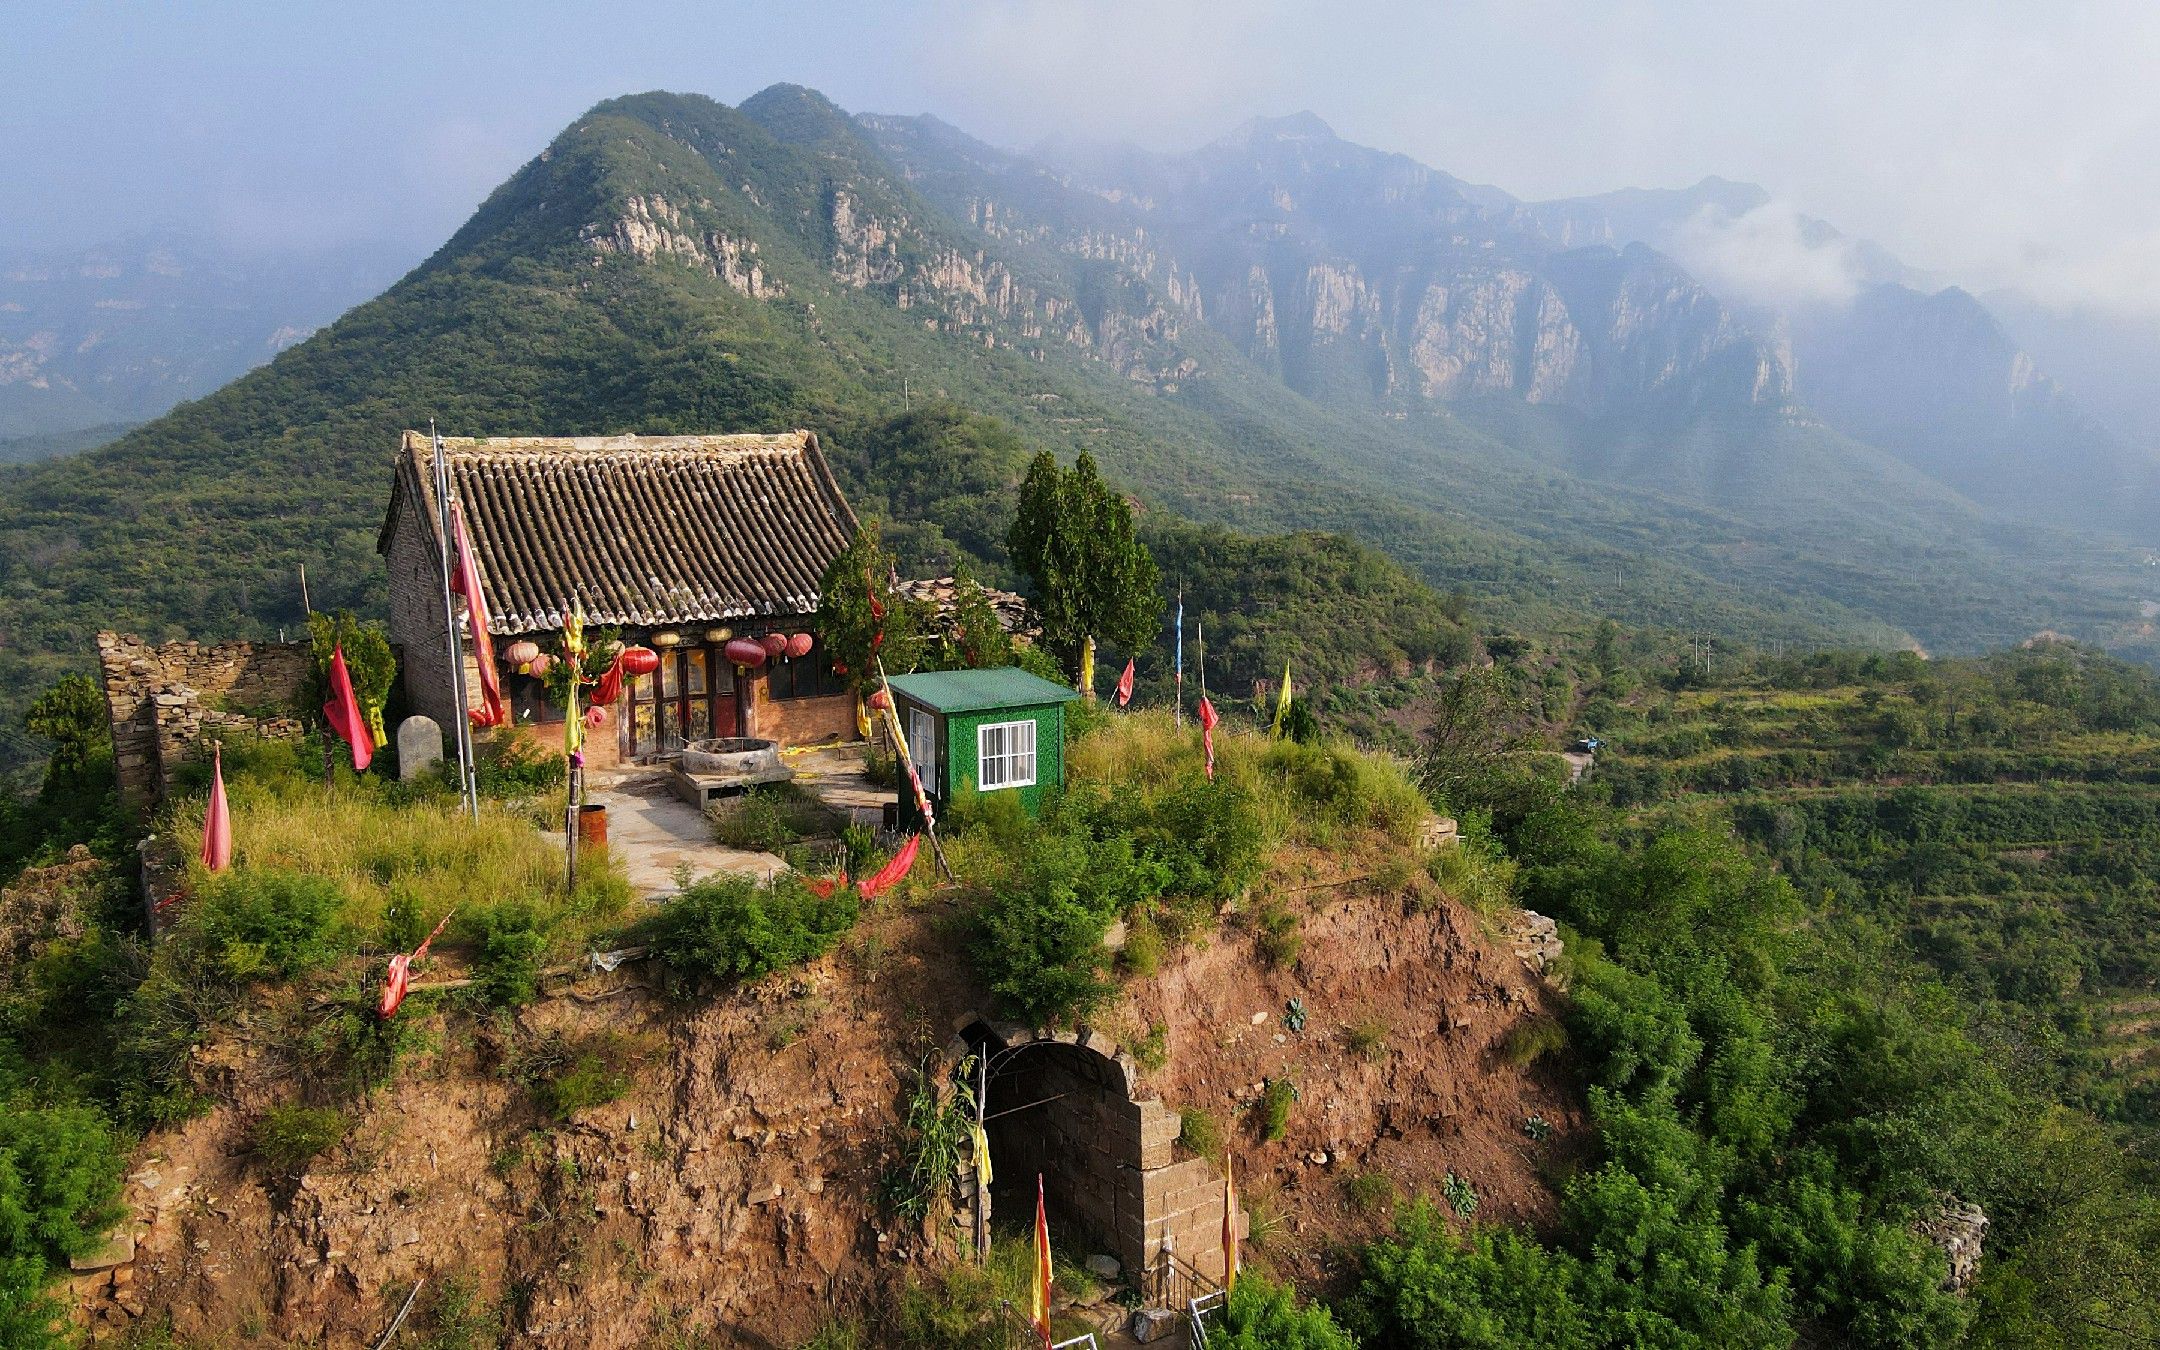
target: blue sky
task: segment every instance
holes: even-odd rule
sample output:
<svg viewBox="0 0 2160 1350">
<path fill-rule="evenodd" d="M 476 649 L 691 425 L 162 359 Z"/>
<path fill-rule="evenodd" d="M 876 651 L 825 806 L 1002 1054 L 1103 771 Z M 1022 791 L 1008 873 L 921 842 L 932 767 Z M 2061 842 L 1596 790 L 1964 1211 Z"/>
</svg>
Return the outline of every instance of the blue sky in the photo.
<svg viewBox="0 0 2160 1350">
<path fill-rule="evenodd" d="M 1114 0 L 886 3 L 390 4 L 15 4 L 0 32 L 0 243 L 62 246 L 177 223 L 251 243 L 341 246 L 385 239 L 416 257 L 448 234 L 491 188 L 587 106 L 613 94 L 664 87 L 736 101 L 777 80 L 811 84 L 853 111 L 933 112 L 982 137 L 1020 147 L 1055 133 L 1126 139 L 1172 150 L 1205 141 L 1252 115 L 1313 109 L 1345 135 L 1529 197 L 1687 183 L 1710 173 L 1762 182 L 1786 203 L 1971 285 L 2017 284 L 2044 296 L 2160 315 L 2160 33 L 2160 6 L 2142 0 L 1861 3 L 1857 0 L 1668 0 L 1285 4 Z"/>
</svg>

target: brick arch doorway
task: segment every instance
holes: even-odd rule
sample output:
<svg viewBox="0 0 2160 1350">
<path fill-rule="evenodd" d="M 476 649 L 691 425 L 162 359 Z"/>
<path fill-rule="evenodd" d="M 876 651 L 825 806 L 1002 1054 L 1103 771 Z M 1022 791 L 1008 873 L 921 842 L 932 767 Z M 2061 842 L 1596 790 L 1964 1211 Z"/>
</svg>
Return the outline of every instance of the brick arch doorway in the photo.
<svg viewBox="0 0 2160 1350">
<path fill-rule="evenodd" d="M 1033 1221 L 1037 1175 L 1041 1176 L 1053 1241 L 1062 1249 L 1108 1253 L 1131 1274 L 1156 1270 L 1166 1240 L 1180 1260 L 1219 1281 L 1224 1266 L 1219 1239 L 1223 1197 L 1220 1171 L 1205 1159 L 1177 1157 L 1178 1114 L 1156 1097 L 1138 1092 L 1137 1066 L 1113 1043 L 1093 1031 L 1046 1033 L 975 1018 L 961 1034 L 968 1053 L 980 1056 L 985 1066 L 986 1124 L 993 1170 L 989 1214 L 1000 1227 L 1024 1227 Z"/>
</svg>

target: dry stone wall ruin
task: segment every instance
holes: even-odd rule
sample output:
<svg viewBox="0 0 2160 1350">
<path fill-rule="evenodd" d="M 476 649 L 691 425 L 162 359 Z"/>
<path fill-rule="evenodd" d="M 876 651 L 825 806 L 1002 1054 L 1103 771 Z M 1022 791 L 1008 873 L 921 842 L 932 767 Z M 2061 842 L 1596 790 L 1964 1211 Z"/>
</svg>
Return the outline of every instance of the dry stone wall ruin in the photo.
<svg viewBox="0 0 2160 1350">
<path fill-rule="evenodd" d="M 135 636 L 102 631 L 96 640 L 103 687 L 113 738 L 117 782 L 123 806 L 138 812 L 155 808 L 185 762 L 206 752 L 200 748 L 206 739 L 297 738 L 304 730 L 295 712 L 308 684 L 313 655 L 307 643 L 173 641 L 155 645 Z"/>
</svg>

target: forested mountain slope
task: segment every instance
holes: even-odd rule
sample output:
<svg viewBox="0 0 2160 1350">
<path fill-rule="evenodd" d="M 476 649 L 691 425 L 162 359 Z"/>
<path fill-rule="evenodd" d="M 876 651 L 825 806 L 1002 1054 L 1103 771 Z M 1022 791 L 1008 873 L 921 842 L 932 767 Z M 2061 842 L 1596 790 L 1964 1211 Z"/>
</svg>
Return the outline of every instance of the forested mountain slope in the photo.
<svg viewBox="0 0 2160 1350">
<path fill-rule="evenodd" d="M 430 420 L 463 435 L 815 427 L 857 489 L 879 493 L 887 468 L 868 456 L 882 422 L 929 394 L 1005 419 L 1026 444 L 1093 451 L 1111 474 L 1169 513 L 1251 530 L 1318 528 L 1359 534 L 1442 587 L 1468 587 L 1502 612 L 1528 618 L 1586 611 L 1767 639 L 1958 645 L 2003 641 L 2042 626 L 2104 634 L 2134 610 L 2114 557 L 2064 539 L 2014 536 L 1951 496 L 1927 493 L 1777 410 L 1751 450 L 1697 419 L 1655 448 L 1587 432 L 1555 451 L 1540 410 L 1484 417 L 1317 400 L 1211 325 L 1193 267 L 1151 247 L 1154 235 L 1040 170 L 982 168 L 1037 195 L 965 205 L 970 143 L 930 124 L 857 123 L 811 91 L 778 86 L 735 110 L 699 97 L 644 95 L 602 103 L 502 186 L 439 252 L 388 292 L 249 376 L 98 451 L 0 479 L 0 676 L 17 691 L 82 658 L 98 626 L 204 635 L 267 633 L 298 623 L 297 565 L 307 564 L 316 605 L 377 609 L 381 590 L 373 545 L 396 431 Z M 1682 453 L 1703 476 L 1744 485 L 1723 507 L 1589 483 L 1562 465 L 1596 454 Z M 1776 510 L 1791 475 L 1829 476 L 1844 486 Z M 1110 215 L 1035 221 L 1084 199 Z M 999 497 L 999 482 L 954 483 L 952 493 Z"/>
</svg>

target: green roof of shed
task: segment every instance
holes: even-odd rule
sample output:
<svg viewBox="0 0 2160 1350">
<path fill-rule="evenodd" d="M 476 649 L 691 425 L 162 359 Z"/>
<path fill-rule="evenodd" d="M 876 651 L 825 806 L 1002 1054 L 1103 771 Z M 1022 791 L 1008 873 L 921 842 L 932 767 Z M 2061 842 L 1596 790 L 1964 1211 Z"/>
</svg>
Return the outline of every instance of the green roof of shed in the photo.
<svg viewBox="0 0 2160 1350">
<path fill-rule="evenodd" d="M 997 708 L 1032 707 L 1074 700 L 1079 694 L 1066 686 L 1039 677 L 1016 667 L 917 673 L 893 678 L 890 682 L 895 692 L 917 703 L 942 713 L 955 713 Z"/>
</svg>

